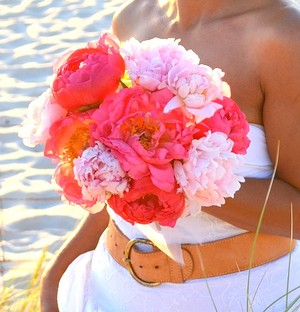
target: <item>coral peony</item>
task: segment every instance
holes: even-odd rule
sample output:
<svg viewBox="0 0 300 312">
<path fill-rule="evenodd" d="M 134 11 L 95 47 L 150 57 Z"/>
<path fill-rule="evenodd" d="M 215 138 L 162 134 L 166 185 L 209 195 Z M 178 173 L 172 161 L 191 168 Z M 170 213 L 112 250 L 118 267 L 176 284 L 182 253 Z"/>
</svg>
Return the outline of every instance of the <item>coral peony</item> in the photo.
<svg viewBox="0 0 300 312">
<path fill-rule="evenodd" d="M 124 219 L 132 224 L 136 222 L 142 224 L 148 224 L 152 222 L 157 222 L 161 225 L 172 227 L 174 227 L 177 220 L 184 210 L 184 195 L 181 193 L 177 193 L 174 183 L 173 189 L 169 192 L 166 192 L 155 186 L 148 177 L 146 177 L 139 180 L 134 181 L 129 191 L 121 198 L 115 195 L 110 197 L 108 203 L 113 210 Z"/>
<path fill-rule="evenodd" d="M 205 119 L 202 123 L 197 125 L 199 132 L 199 137 L 203 136 L 206 131 L 210 130 L 213 132 L 222 132 L 226 134 L 234 143 L 232 151 L 238 154 L 246 154 L 247 149 L 250 145 L 250 141 L 247 135 L 249 131 L 249 125 L 246 118 L 245 114 L 241 111 L 237 103 L 230 98 L 224 97 L 223 100 L 218 100 L 217 102 L 222 105 L 222 108 L 217 111 L 211 118 Z"/>
<path fill-rule="evenodd" d="M 80 157 L 83 151 L 94 143 L 94 141 L 91 135 L 91 127 L 93 122 L 90 117 L 91 111 L 88 112 L 79 114 L 80 113 L 74 113 L 70 114 L 66 117 L 56 122 L 51 126 L 50 131 L 50 138 L 46 141 L 44 152 L 45 156 L 58 160 L 72 162 L 75 158 Z"/>
<path fill-rule="evenodd" d="M 188 146 L 192 138 L 193 131 L 191 127 L 186 127 L 187 120 L 183 113 L 177 112 L 166 114 L 163 113 L 163 107 L 165 103 L 160 103 L 155 95 L 153 100 L 151 94 L 139 87 L 121 90 L 118 94 L 103 103 L 99 109 L 93 114 L 93 119 L 97 125 L 97 129 L 94 133 L 95 138 L 112 149 L 112 153 L 120 162 L 123 169 L 128 172 L 129 176 L 134 179 L 138 180 L 145 176 L 150 175 L 153 183 L 162 190 L 169 191 L 173 188 L 174 180 L 173 168 L 171 162 L 175 159 L 182 159 L 186 157 Z M 161 99 L 166 100 L 170 97 L 161 96 Z"/>
<path fill-rule="evenodd" d="M 55 100 L 63 107 L 69 111 L 76 111 L 86 106 L 99 105 L 107 95 L 116 91 L 119 85 L 119 82 L 124 73 L 125 67 L 124 61 L 117 48 L 117 43 L 107 35 L 100 39 L 98 44 L 90 44 L 85 48 L 79 49 L 73 52 L 63 56 L 61 60 L 58 60 L 54 68 L 54 77 L 52 85 L 52 90 Z"/>
<path fill-rule="evenodd" d="M 109 149 L 99 142 L 96 142 L 96 145 L 85 150 L 80 158 L 74 159 L 74 170 L 75 178 L 80 186 L 82 187 L 82 195 L 84 200 L 103 202 L 110 197 L 111 194 L 122 196 L 124 192 L 128 187 L 128 180 L 118 161 L 111 153 Z"/>
<path fill-rule="evenodd" d="M 180 186 L 180 190 L 186 194 L 188 200 L 197 202 L 197 206 L 195 207 L 188 203 L 187 205 L 191 209 L 186 209 L 185 214 L 194 214 L 200 211 L 201 206 L 221 205 L 225 202 L 224 198 L 233 196 L 236 191 L 240 188 L 240 182 L 244 181 L 243 177 L 239 176 L 234 173 L 237 168 L 242 165 L 242 158 L 232 152 L 233 142 L 224 133 L 218 132 L 211 133 L 209 130 L 206 136 L 198 140 L 193 140 L 188 159 L 183 162 L 175 161 L 174 166 L 174 170 L 177 182 Z"/>
<path fill-rule="evenodd" d="M 19 131 L 19 136 L 24 139 L 22 140 L 26 146 L 33 147 L 39 144 L 44 144 L 50 137 L 49 131 L 52 124 L 59 120 L 67 115 L 67 111 L 54 101 L 52 97 L 50 88 L 39 97 L 31 102 L 28 107 L 26 115 L 26 119 L 24 124 Z"/>
</svg>

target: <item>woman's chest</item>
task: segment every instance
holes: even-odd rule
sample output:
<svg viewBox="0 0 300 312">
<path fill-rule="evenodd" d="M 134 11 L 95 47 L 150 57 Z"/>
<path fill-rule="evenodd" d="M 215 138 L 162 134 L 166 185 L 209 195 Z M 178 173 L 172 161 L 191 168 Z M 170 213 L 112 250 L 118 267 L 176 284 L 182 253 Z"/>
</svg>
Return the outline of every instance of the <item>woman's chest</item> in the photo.
<svg viewBox="0 0 300 312">
<path fill-rule="evenodd" d="M 177 25 L 171 25 L 162 23 L 157 19 L 150 20 L 141 27 L 132 31 L 130 36 L 134 37 L 140 41 L 156 37 L 163 38 L 173 38 L 180 39 L 180 43 L 187 49 L 192 49 L 200 58 L 200 62 L 215 68 L 220 68 L 225 72 L 224 80 L 230 84 L 233 99 L 238 103 L 250 122 L 262 124 L 262 115 L 263 95 L 260 82 L 260 67 L 256 56 L 258 52 L 253 34 L 235 24 L 228 24 L 224 25 L 219 23 L 199 26 L 187 31 L 180 30 Z"/>
</svg>

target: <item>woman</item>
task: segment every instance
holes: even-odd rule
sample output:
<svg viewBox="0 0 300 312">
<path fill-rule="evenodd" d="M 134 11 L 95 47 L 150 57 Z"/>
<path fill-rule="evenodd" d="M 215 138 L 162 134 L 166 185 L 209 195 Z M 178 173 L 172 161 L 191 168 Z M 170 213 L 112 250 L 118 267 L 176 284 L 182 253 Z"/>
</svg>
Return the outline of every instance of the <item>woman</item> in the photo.
<svg viewBox="0 0 300 312">
<path fill-rule="evenodd" d="M 300 12 L 295 3 L 281 0 L 255 0 L 251 1 L 231 0 L 150 0 L 130 0 L 116 14 L 113 21 L 113 30 L 122 41 L 134 37 L 140 41 L 155 37 L 166 38 L 180 38 L 182 45 L 200 55 L 201 63 L 220 68 L 226 73 L 226 80 L 231 87 L 232 97 L 239 105 L 251 125 L 250 134 L 252 141 L 249 151 L 246 181 L 234 198 L 226 200 L 226 204 L 220 208 L 208 207 L 197 218 L 183 223 L 174 229 L 178 235 L 187 230 L 186 243 L 195 244 L 231 237 L 246 231 L 255 232 L 268 190 L 273 167 L 276 161 L 278 145 L 280 141 L 278 166 L 261 227 L 261 232 L 286 237 L 291 237 L 291 206 L 293 217 L 293 237 L 300 240 L 300 163 L 297 156 L 300 152 L 300 94 L 298 74 L 300 70 Z M 61 311 L 241 311 L 245 310 L 262 311 L 287 291 L 287 279 L 290 274 L 289 290 L 295 290 L 271 307 L 268 311 L 283 311 L 294 298 L 299 297 L 300 275 L 300 242 L 296 246 L 292 253 L 291 271 L 288 275 L 289 255 L 283 256 L 251 270 L 249 296 L 247 300 L 248 271 L 222 275 L 206 279 L 189 280 L 183 283 L 164 283 L 152 289 L 142 286 L 133 279 L 128 271 L 114 261 L 106 248 L 103 235 L 95 252 L 86 253 L 73 262 L 61 281 L 58 297 Z M 57 305 L 55 299 L 59 280 L 71 262 L 78 256 L 96 247 L 98 240 L 108 223 L 109 218 L 105 210 L 95 215 L 88 216 L 51 265 L 44 278 L 41 299 L 42 311 L 57 311 Z M 118 227 L 131 239 L 142 236 L 137 230 L 110 212 Z M 188 241 L 189 231 L 199 232 L 199 241 Z M 265 250 L 264 255 L 274 251 Z"/>
</svg>

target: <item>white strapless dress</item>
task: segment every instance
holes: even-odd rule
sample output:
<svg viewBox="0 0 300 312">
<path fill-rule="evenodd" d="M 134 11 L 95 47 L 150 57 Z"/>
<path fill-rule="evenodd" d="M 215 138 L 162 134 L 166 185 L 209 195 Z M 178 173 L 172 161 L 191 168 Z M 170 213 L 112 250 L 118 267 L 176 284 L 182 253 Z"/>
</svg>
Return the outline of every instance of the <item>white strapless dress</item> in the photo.
<svg viewBox="0 0 300 312">
<path fill-rule="evenodd" d="M 107 250 L 104 243 L 105 232 L 104 232 L 95 251 L 88 252 L 78 257 L 69 267 L 60 281 L 58 296 L 59 307 L 61 312 L 123 312 L 148 312 L 155 311 L 206 312 L 217 311 L 224 312 L 247 311 L 252 312 L 273 311 L 284 312 L 287 306 L 292 305 L 295 298 L 299 299 L 292 307 L 290 311 L 300 311 L 300 241 L 291 255 L 291 264 L 289 265 L 289 255 L 251 270 L 250 277 L 249 297 L 247 302 L 247 288 L 249 277 L 247 271 L 212 278 L 189 281 L 182 284 L 176 284 L 166 283 L 154 288 L 145 287 L 136 282 L 127 271 L 113 260 Z M 245 231 L 230 224 L 201 212 L 198 216 L 179 219 L 173 231 L 174 237 L 178 237 L 178 243 L 203 243 L 241 234 Z M 245 164 L 239 173 L 249 178 L 269 178 L 272 173 L 272 166 L 267 151 L 263 127 L 251 124 L 249 133 L 251 144 L 248 151 Z M 126 222 L 111 211 L 108 212 L 125 235 L 130 238 L 140 238 L 145 236 L 136 227 Z M 284 295 L 289 292 L 288 298 Z"/>
</svg>

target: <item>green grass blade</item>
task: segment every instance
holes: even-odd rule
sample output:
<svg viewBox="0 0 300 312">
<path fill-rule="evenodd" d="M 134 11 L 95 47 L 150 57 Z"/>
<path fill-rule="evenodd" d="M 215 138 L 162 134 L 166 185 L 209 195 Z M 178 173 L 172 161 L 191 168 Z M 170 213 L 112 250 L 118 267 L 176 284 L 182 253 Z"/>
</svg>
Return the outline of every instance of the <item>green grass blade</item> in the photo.
<svg viewBox="0 0 300 312">
<path fill-rule="evenodd" d="M 268 189 L 262 210 L 260 216 L 255 234 L 255 235 L 251 252 L 250 259 L 248 274 L 247 288 L 246 293 L 246 311 L 249 312 L 249 307 L 253 305 L 252 304 L 250 298 L 250 281 L 251 271 L 253 263 L 258 236 L 261 228 L 261 226 L 266 208 L 267 204 L 275 177 L 276 172 L 278 164 L 279 156 L 280 142 L 278 142 L 277 149 L 276 158 L 273 172 Z"/>
</svg>

